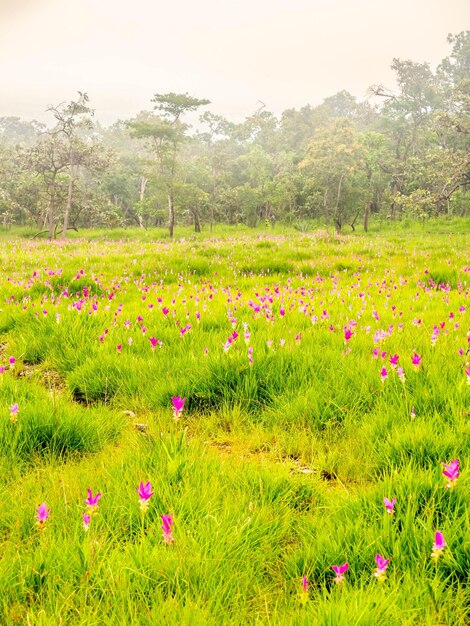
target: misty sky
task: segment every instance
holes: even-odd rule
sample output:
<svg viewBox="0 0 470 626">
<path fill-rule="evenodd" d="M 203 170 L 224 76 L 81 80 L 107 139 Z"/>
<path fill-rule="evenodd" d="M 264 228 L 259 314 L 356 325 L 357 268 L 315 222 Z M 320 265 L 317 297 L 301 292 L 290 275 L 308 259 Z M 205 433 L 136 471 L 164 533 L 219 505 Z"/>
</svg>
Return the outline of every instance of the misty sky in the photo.
<svg viewBox="0 0 470 626">
<path fill-rule="evenodd" d="M 433 67 L 451 50 L 445 39 L 449 32 L 456 33 L 470 28 L 470 0 L 172 0 L 0 0 L 0 116 L 13 115 L 46 121 L 45 107 L 75 98 L 77 90 L 87 92 L 99 120 L 106 124 L 151 108 L 150 99 L 154 93 L 185 92 L 212 100 L 210 110 L 237 121 L 254 112 L 262 100 L 268 109 L 278 114 L 287 108 L 319 103 L 326 97 L 344 88 L 362 99 L 371 83 L 393 84 L 393 74 L 389 68 L 393 57 L 430 62 Z"/>
</svg>

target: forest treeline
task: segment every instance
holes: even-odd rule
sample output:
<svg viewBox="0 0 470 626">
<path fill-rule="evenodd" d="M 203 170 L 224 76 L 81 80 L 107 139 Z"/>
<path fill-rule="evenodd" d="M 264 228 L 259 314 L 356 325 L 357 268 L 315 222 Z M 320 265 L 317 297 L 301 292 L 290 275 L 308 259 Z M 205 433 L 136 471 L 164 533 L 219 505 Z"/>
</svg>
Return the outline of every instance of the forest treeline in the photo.
<svg viewBox="0 0 470 626">
<path fill-rule="evenodd" d="M 121 120 L 106 128 L 95 121 L 89 95 L 79 91 L 76 100 L 48 107 L 51 122 L 47 125 L 14 117 L 0 117 L 0 223 L 4 226 L 27 225 L 52 237 L 65 236 L 71 227 L 168 226 L 172 237 L 175 224 L 193 224 L 197 232 L 204 225 L 219 223 L 255 225 L 261 221 L 279 221 L 300 226 L 310 220 L 323 220 L 340 231 L 361 224 L 366 231 L 372 214 L 391 221 L 411 217 L 423 220 L 437 215 L 464 216 L 470 215 L 470 30 L 448 37 L 450 52 L 434 71 L 429 64 L 394 58 L 392 65 L 396 78 L 395 90 L 375 84 L 362 102 L 345 90 L 325 99 L 321 105 L 285 110 L 278 118 L 260 102 L 256 111 L 241 123 L 234 123 L 210 111 L 210 101 L 176 93 L 155 94 L 149 109 L 128 120 Z"/>
</svg>

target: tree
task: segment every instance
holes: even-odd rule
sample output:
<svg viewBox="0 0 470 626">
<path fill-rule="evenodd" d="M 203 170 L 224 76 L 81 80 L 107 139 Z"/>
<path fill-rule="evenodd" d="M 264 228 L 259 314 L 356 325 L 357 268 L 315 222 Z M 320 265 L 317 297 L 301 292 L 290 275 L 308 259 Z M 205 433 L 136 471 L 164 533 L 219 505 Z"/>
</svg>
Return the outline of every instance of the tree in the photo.
<svg viewBox="0 0 470 626">
<path fill-rule="evenodd" d="M 178 154 L 184 141 L 188 139 L 187 131 L 189 126 L 180 120 L 184 115 L 210 103 L 209 100 L 195 98 L 186 94 L 177 94 L 172 92 L 165 94 L 156 94 L 152 100 L 155 104 L 154 109 L 159 115 L 146 114 L 129 123 L 132 135 L 139 138 L 148 140 L 153 149 L 156 157 L 158 172 L 166 191 L 168 205 L 169 225 L 169 232 L 171 239 L 174 233 L 175 217 L 175 183 L 177 175 Z"/>
</svg>

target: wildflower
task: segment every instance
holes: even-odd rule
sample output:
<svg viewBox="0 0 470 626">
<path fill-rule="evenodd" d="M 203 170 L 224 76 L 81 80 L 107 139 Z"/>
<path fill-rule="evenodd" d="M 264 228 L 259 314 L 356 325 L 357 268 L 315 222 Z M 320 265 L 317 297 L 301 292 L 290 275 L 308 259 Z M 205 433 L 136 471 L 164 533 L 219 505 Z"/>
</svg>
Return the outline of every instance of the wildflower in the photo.
<svg viewBox="0 0 470 626">
<path fill-rule="evenodd" d="M 248 359 L 250 366 L 253 365 L 253 347 L 249 346 L 248 349 Z"/>
<path fill-rule="evenodd" d="M 392 515 L 394 512 L 394 507 L 396 503 L 396 497 L 391 500 L 385 497 L 383 501 L 384 503 L 385 508 L 388 514 Z"/>
<path fill-rule="evenodd" d="M 382 367 L 380 377 L 381 375 L 381 381 L 383 384 L 388 377 L 388 373 L 386 367 Z"/>
<path fill-rule="evenodd" d="M 415 352 L 411 358 L 412 363 L 417 372 L 418 371 L 421 364 L 422 356 L 419 355 Z"/>
<path fill-rule="evenodd" d="M 300 598 L 300 602 L 305 605 L 308 600 L 308 596 L 309 584 L 307 578 L 308 577 L 304 575 L 302 578 L 301 589 Z"/>
<path fill-rule="evenodd" d="M 172 527 L 174 523 L 173 519 L 171 514 L 169 515 L 161 515 L 163 524 L 161 528 L 163 532 L 163 539 L 165 544 L 169 544 L 175 540 L 172 534 Z"/>
<path fill-rule="evenodd" d="M 91 515 L 87 513 L 83 513 L 83 524 L 84 530 L 86 533 L 89 529 L 89 527 L 91 519 Z"/>
<path fill-rule="evenodd" d="M 467 377 L 467 384 L 469 384 L 470 386 L 470 365 L 469 363 L 466 369 L 465 368 L 465 373 Z"/>
<path fill-rule="evenodd" d="M 163 307 L 162 309 L 162 313 L 166 316 L 168 315 L 169 311 L 170 310 L 166 307 Z"/>
<path fill-rule="evenodd" d="M 140 509 L 144 514 L 148 508 L 149 504 L 149 498 L 153 495 L 152 486 L 150 480 L 146 483 L 140 482 L 139 488 L 136 490 L 139 496 Z"/>
<path fill-rule="evenodd" d="M 87 489 L 88 495 L 88 496 L 84 501 L 87 506 L 87 514 L 92 515 L 97 511 L 98 507 L 99 500 L 101 499 L 102 495 L 101 493 L 97 493 L 94 497 L 91 489 Z"/>
<path fill-rule="evenodd" d="M 447 544 L 446 543 L 443 535 L 440 531 L 436 531 L 435 540 L 431 554 L 431 557 L 436 563 L 442 554 Z"/>
<path fill-rule="evenodd" d="M 399 355 L 395 354 L 393 355 L 391 355 L 389 361 L 392 368 L 393 368 L 397 367 L 399 358 Z"/>
<path fill-rule="evenodd" d="M 117 344 L 116 349 L 118 354 L 120 354 L 122 349 L 122 344 Z"/>
<path fill-rule="evenodd" d="M 404 371 L 402 367 L 398 365 L 397 370 L 397 374 L 400 381 L 400 382 L 405 383 L 406 379 Z"/>
<path fill-rule="evenodd" d="M 154 337 L 150 337 L 149 340 L 150 341 L 152 350 L 154 351 L 159 342 L 158 343 L 158 339 Z"/>
<path fill-rule="evenodd" d="M 343 582 L 344 580 L 344 574 L 348 571 L 349 567 L 349 565 L 347 562 L 340 566 L 335 565 L 331 566 L 336 575 L 335 579 L 334 577 L 334 581 L 338 584 Z"/>
<path fill-rule="evenodd" d="M 14 368 L 16 360 L 15 357 L 11 356 L 9 359 L 10 367 L 12 369 Z"/>
<path fill-rule="evenodd" d="M 350 340 L 353 335 L 353 333 L 349 328 L 345 327 L 344 332 L 344 339 L 346 343 L 350 341 Z"/>
<path fill-rule="evenodd" d="M 410 416 L 412 420 L 416 417 L 414 405 L 411 409 L 411 414 Z"/>
<path fill-rule="evenodd" d="M 456 459 L 447 464 L 442 462 L 442 464 L 445 468 L 442 473 L 449 481 L 445 488 L 453 488 L 457 480 L 460 475 L 459 470 L 459 459 Z"/>
<path fill-rule="evenodd" d="M 18 404 L 16 403 L 10 407 L 10 418 L 13 423 L 16 423 L 19 410 Z"/>
<path fill-rule="evenodd" d="M 180 397 L 181 396 L 171 397 L 173 405 L 174 419 L 178 419 L 181 415 L 183 411 L 186 398 L 182 398 Z"/>
<path fill-rule="evenodd" d="M 379 554 L 376 554 L 375 559 L 377 567 L 376 568 L 373 575 L 376 577 L 379 582 L 383 582 L 386 577 L 386 570 L 390 559 L 386 559 Z"/>
<path fill-rule="evenodd" d="M 47 508 L 47 504 L 44 502 L 36 508 L 36 524 L 40 530 L 45 527 L 45 524 L 49 517 L 50 511 L 51 510 Z"/>
</svg>

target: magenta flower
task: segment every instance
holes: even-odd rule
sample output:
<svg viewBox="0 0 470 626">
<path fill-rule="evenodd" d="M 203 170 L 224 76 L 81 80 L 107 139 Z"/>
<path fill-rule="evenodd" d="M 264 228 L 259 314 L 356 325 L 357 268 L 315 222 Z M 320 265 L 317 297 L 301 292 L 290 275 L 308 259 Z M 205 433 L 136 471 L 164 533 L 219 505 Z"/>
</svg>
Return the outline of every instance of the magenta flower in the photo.
<svg viewBox="0 0 470 626">
<path fill-rule="evenodd" d="M 447 544 L 446 543 L 443 535 L 441 531 L 436 531 L 435 537 L 435 541 L 433 545 L 431 556 L 432 559 L 437 562 L 441 555 L 442 555 L 443 551 Z"/>
<path fill-rule="evenodd" d="M 387 367 L 382 367 L 380 375 L 381 377 L 381 381 L 383 384 L 388 377 L 388 372 L 386 368 Z"/>
<path fill-rule="evenodd" d="M 36 508 L 36 524 L 40 530 L 45 527 L 45 524 L 49 517 L 50 511 L 51 510 L 47 508 L 47 504 L 44 502 Z"/>
<path fill-rule="evenodd" d="M 334 577 L 334 581 L 338 584 L 343 582 L 344 580 L 344 574 L 348 571 L 349 567 L 349 565 L 347 562 L 340 566 L 335 565 L 331 566 L 336 575 L 335 579 Z"/>
<path fill-rule="evenodd" d="M 389 361 L 392 368 L 396 367 L 398 365 L 399 355 L 395 354 L 393 355 L 391 355 Z"/>
<path fill-rule="evenodd" d="M 466 375 L 467 379 L 466 378 L 467 384 L 469 384 L 470 386 L 470 363 L 464 371 Z"/>
<path fill-rule="evenodd" d="M 174 523 L 172 515 L 164 515 L 163 513 L 162 518 L 163 526 L 162 524 L 161 528 L 163 532 L 163 539 L 165 544 L 169 544 L 175 540 L 172 534 L 172 527 Z"/>
<path fill-rule="evenodd" d="M 344 332 L 344 338 L 345 342 L 349 342 L 351 338 L 353 335 L 353 333 L 349 328 L 345 327 Z"/>
<path fill-rule="evenodd" d="M 308 580 L 306 575 L 304 575 L 302 579 L 302 590 L 304 593 L 308 593 L 309 585 Z"/>
<path fill-rule="evenodd" d="M 182 398 L 180 397 L 181 396 L 171 397 L 173 406 L 174 418 L 175 420 L 179 418 L 181 415 L 183 411 L 186 398 Z"/>
<path fill-rule="evenodd" d="M 16 360 L 15 357 L 11 356 L 9 359 L 10 367 L 13 368 L 15 364 Z"/>
<path fill-rule="evenodd" d="M 376 564 L 376 568 L 374 572 L 374 578 L 375 576 L 380 583 L 385 579 L 386 575 L 386 570 L 390 559 L 386 559 L 379 554 L 376 554 L 375 558 Z"/>
<path fill-rule="evenodd" d="M 97 493 L 94 497 L 91 489 L 87 489 L 88 495 L 88 496 L 84 501 L 87 506 L 87 512 L 89 515 L 93 515 L 96 511 L 98 509 L 98 505 L 100 498 L 101 500 L 102 495 L 101 493 Z"/>
<path fill-rule="evenodd" d="M 83 524 L 84 530 L 86 533 L 89 529 L 89 527 L 91 519 L 91 515 L 87 513 L 83 513 Z"/>
<path fill-rule="evenodd" d="M 396 503 L 396 497 L 391 500 L 385 497 L 383 501 L 384 503 L 385 508 L 388 514 L 392 515 L 394 512 L 394 507 Z"/>
<path fill-rule="evenodd" d="M 140 482 L 139 488 L 136 490 L 139 496 L 140 509 L 144 514 L 148 508 L 149 504 L 149 498 L 153 495 L 152 486 L 150 480 L 146 483 Z"/>
<path fill-rule="evenodd" d="M 158 343 L 158 339 L 154 337 L 150 337 L 149 340 L 150 341 L 152 350 L 156 350 L 155 349 Z"/>
<path fill-rule="evenodd" d="M 421 364 L 422 358 L 423 357 L 419 355 L 415 352 L 411 358 L 412 364 L 415 368 L 417 370 L 418 370 Z"/>
<path fill-rule="evenodd" d="M 456 459 L 447 464 L 442 462 L 442 464 L 445 468 L 442 473 L 449 481 L 445 488 L 453 488 L 457 480 L 460 475 L 459 468 L 459 459 Z"/>
</svg>

